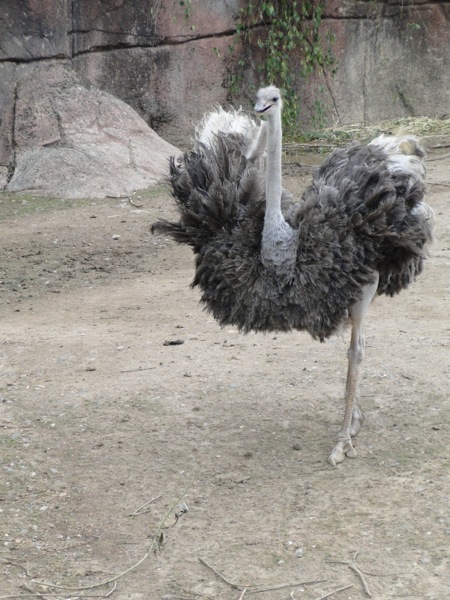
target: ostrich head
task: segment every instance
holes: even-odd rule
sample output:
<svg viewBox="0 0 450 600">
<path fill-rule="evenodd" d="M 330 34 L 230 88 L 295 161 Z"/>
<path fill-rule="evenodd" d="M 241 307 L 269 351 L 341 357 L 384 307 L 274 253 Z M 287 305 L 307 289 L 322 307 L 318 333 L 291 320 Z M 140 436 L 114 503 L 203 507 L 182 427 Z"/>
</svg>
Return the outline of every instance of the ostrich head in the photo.
<svg viewBox="0 0 450 600">
<path fill-rule="evenodd" d="M 280 91 L 279 89 L 273 86 L 268 86 L 270 87 L 262 88 L 257 92 L 256 99 L 255 111 L 260 115 L 264 115 L 269 116 L 276 113 L 281 111 L 282 105 L 282 101 Z"/>
</svg>

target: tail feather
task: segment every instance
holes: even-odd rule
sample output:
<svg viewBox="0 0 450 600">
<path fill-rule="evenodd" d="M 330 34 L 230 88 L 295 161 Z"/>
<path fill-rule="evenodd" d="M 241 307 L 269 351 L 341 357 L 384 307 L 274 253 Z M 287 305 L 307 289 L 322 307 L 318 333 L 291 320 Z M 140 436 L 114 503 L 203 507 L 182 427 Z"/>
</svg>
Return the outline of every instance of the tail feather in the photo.
<svg viewBox="0 0 450 600">
<path fill-rule="evenodd" d="M 413 135 L 405 135 L 389 136 L 382 134 L 370 142 L 369 146 L 377 148 L 381 150 L 387 154 L 387 163 L 390 173 L 394 176 L 409 174 L 411 186 L 415 179 L 425 180 L 426 171 L 424 161 L 426 155 L 426 151 L 419 138 Z"/>
<path fill-rule="evenodd" d="M 413 136 L 381 136 L 366 146 L 355 144 L 337 150 L 330 155 L 314 174 L 313 182 L 303 195 L 305 201 L 297 212 L 297 219 L 310 210 L 309 203 L 313 206 L 319 205 L 326 211 L 327 202 L 337 198 L 337 205 L 347 212 L 352 224 L 352 235 L 357 235 L 364 245 L 367 260 L 380 274 L 378 294 L 394 295 L 409 284 L 421 272 L 434 236 L 434 212 L 424 201 L 425 189 L 424 179 L 425 175 L 424 159 L 425 151 L 419 140 Z M 334 195 L 329 193 L 329 189 L 334 190 Z"/>
<path fill-rule="evenodd" d="M 255 152 L 255 147 L 258 146 L 258 141 L 261 137 L 261 133 L 265 130 L 265 126 L 258 123 L 247 115 L 243 113 L 241 109 L 236 110 L 232 109 L 225 111 L 220 105 L 206 115 L 198 125 L 195 132 L 195 142 L 212 149 L 219 135 L 222 138 L 229 137 L 241 140 L 242 150 L 243 156 L 249 156 Z"/>
<path fill-rule="evenodd" d="M 266 123 L 259 124 L 240 110 L 231 109 L 226 111 L 220 105 L 206 115 L 195 129 L 194 150 L 176 159 L 170 158 L 168 182 L 177 205 L 180 220 L 176 222 L 161 220 L 152 226 L 152 231 L 170 234 L 176 241 L 193 246 L 195 252 L 199 252 L 202 246 L 210 241 L 222 230 L 231 232 L 240 216 L 252 202 L 260 203 L 263 198 L 262 174 L 256 166 L 258 160 L 264 154 L 266 142 Z"/>
<path fill-rule="evenodd" d="M 211 146 L 198 142 L 194 150 L 177 159 L 171 157 L 169 165 L 169 184 L 177 206 L 180 220 L 176 222 L 161 220 L 152 227 L 153 232 L 167 233 L 178 242 L 190 244 L 196 253 L 220 233 L 226 231 L 231 233 L 239 220 L 253 203 L 260 205 L 263 199 L 263 179 L 259 169 L 249 164 L 242 152 L 241 141 L 230 136 L 222 137 L 217 136 L 210 140 Z"/>
<path fill-rule="evenodd" d="M 370 142 L 370 145 L 379 147 L 385 151 L 388 155 L 397 155 L 401 154 L 411 156 L 416 156 L 422 159 L 426 158 L 426 151 L 420 140 L 417 136 L 406 134 L 400 134 L 396 136 L 390 136 L 382 134 Z"/>
</svg>

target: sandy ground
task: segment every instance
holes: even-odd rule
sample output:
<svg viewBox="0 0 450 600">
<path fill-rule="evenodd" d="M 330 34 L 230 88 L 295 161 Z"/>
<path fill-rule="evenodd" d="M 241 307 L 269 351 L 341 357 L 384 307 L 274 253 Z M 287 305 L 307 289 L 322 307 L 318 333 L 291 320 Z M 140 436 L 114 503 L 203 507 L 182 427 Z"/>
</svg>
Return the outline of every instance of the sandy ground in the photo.
<svg viewBox="0 0 450 600">
<path fill-rule="evenodd" d="M 364 599 L 417 598 L 444 600 L 450 597 L 450 502 L 449 449 L 450 393 L 448 293 L 450 254 L 449 210 L 450 161 L 429 161 L 429 201 L 438 216 L 438 237 L 431 260 L 415 285 L 394 299 L 380 298 L 370 310 L 362 391 L 366 422 L 357 440 L 358 458 L 332 468 L 326 462 L 342 420 L 347 340 L 337 338 L 320 345 L 304 333 L 243 336 L 231 328 L 221 329 L 198 304 L 199 293 L 189 287 L 194 272 L 191 251 L 150 235 L 149 224 L 172 211 L 171 200 L 163 188 L 141 196 L 142 207 L 117 199 L 71 203 L 0 195 L 1 232 L 0 459 L 0 599 L 40 593 L 40 598 L 77 598 L 109 595 L 117 599 L 248 600 L 257 589 L 262 600 Z M 290 166 L 286 175 L 287 188 L 302 190 L 308 170 Z"/>
</svg>

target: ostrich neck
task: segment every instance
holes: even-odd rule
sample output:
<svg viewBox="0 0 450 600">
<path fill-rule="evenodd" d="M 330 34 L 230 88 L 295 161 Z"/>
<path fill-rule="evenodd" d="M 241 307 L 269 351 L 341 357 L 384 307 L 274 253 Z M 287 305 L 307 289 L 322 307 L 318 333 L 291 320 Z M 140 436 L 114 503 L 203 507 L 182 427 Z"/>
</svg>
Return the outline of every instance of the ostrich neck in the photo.
<svg viewBox="0 0 450 600">
<path fill-rule="evenodd" d="M 265 227 L 279 224 L 280 220 L 284 220 L 281 211 L 281 196 L 282 192 L 281 171 L 282 135 L 281 111 L 278 111 L 269 117 L 267 129 L 267 162 L 266 185 L 266 202 Z"/>
<path fill-rule="evenodd" d="M 290 226 L 286 223 L 281 210 L 282 182 L 281 165 L 282 139 L 281 110 L 268 117 L 267 136 L 267 161 L 266 184 L 266 206 L 262 236 L 261 259 L 266 266 L 279 266 L 283 264 L 290 264 L 295 257 L 293 250 L 293 232 Z"/>
</svg>

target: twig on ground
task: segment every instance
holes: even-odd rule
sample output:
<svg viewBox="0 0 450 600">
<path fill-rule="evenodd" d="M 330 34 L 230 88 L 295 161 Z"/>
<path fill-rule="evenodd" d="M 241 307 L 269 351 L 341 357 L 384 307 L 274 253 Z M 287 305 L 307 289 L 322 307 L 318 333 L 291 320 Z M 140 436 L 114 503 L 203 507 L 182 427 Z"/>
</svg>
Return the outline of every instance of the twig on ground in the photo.
<svg viewBox="0 0 450 600">
<path fill-rule="evenodd" d="M 448 154 L 443 154 L 439 156 L 428 158 L 424 159 L 427 161 L 425 162 L 437 161 L 443 159 L 449 158 L 450 157 L 450 153 L 446 153 Z"/>
<path fill-rule="evenodd" d="M 163 539 L 163 531 L 165 523 L 172 513 L 175 507 L 180 506 L 179 502 L 175 503 L 172 503 L 160 523 L 147 551 L 139 561 L 127 569 L 115 576 L 109 579 L 100 582 L 82 586 L 69 586 L 51 583 L 52 582 L 39 581 L 34 579 L 30 580 L 37 585 L 42 585 L 51 588 L 69 591 L 81 591 L 94 589 L 114 583 L 127 574 L 133 571 L 147 559 L 152 552 L 156 552 L 160 547 Z M 176 514 L 176 521 L 178 521 L 180 514 Z"/>
<path fill-rule="evenodd" d="M 330 597 L 331 596 L 342 591 L 349 589 L 353 587 L 353 584 L 349 584 L 349 585 L 338 588 L 326 594 L 321 596 L 318 600 L 323 600 Z"/>
<path fill-rule="evenodd" d="M 25 594 L 16 595 L 0 596 L 0 600 L 3 600 L 16 598 L 20 598 L 39 597 L 44 599 L 48 597 L 60 597 L 61 593 L 38 592 L 34 590 L 30 587 L 23 583 L 20 587 L 21 587 L 30 593 L 23 595 Z M 112 589 L 104 595 L 96 594 L 97 595 L 84 594 L 80 600 L 83 598 L 108 598 L 115 591 L 117 587 L 117 583 L 115 581 Z"/>
<path fill-rule="evenodd" d="M 104 597 L 106 598 L 112 595 L 112 593 L 116 590 L 117 586 L 117 582 L 115 581 L 112 589 L 107 593 L 106 594 Z"/>
<path fill-rule="evenodd" d="M 128 514 L 127 516 L 136 516 L 140 514 L 143 514 L 149 511 L 145 511 L 141 510 L 143 509 L 154 502 L 155 502 L 163 496 L 161 494 L 147 502 L 138 508 L 133 512 Z"/>
<path fill-rule="evenodd" d="M 20 584 L 22 585 L 18 586 L 30 593 L 26 595 L 28 596 L 33 595 L 33 596 L 37 596 L 44 599 L 45 600 L 46 596 L 43 592 L 37 592 L 30 587 L 25 584 Z M 17 596 L 20 597 L 26 597 L 24 596 Z"/>
<path fill-rule="evenodd" d="M 21 598 L 39 597 L 44 598 L 47 596 L 61 596 L 61 594 L 46 594 L 45 597 L 43 593 L 30 592 L 32 593 L 26 594 L 17 594 L 4 596 L 0 596 L 0 600 L 7 600 Z"/>
<path fill-rule="evenodd" d="M 246 590 L 246 594 L 253 594 L 260 593 L 282 589 L 289 587 L 294 587 L 302 585 L 311 585 L 323 582 L 325 580 L 319 580 L 296 582 L 275 585 L 266 587 L 259 584 L 246 584 L 244 585 L 233 582 L 226 577 L 214 567 L 208 563 L 205 559 L 198 557 L 200 562 L 212 571 L 229 586 L 240 591 Z"/>
<path fill-rule="evenodd" d="M 238 600 L 243 600 L 245 594 L 247 590 L 247 588 L 244 588 L 242 591 L 242 592 Z"/>
<path fill-rule="evenodd" d="M 214 572 L 219 578 L 223 580 L 226 584 L 235 589 L 241 590 L 245 588 L 248 588 L 250 586 L 244 585 L 242 585 L 234 583 L 229 580 L 221 573 L 211 565 L 204 559 L 200 557 L 198 557 L 200 562 L 205 566 Z"/>
<path fill-rule="evenodd" d="M 192 591 L 188 588 L 189 589 L 183 588 L 181 588 L 184 593 L 189 595 L 189 597 L 193 600 L 198 600 L 201 598 L 199 597 L 205 598 L 208 600 L 216 600 L 216 598 L 211 596 L 210 595 L 203 592 L 197 591 Z M 182 597 L 178 596 L 173 596 L 174 600 L 176 598 L 180 600 L 189 600 L 186 595 Z M 194 597 L 196 598 L 191 598 Z"/>
<path fill-rule="evenodd" d="M 309 581 L 295 582 L 283 584 L 276 585 L 268 587 L 259 587 L 256 589 L 251 590 L 249 589 L 246 591 L 250 594 L 263 593 L 270 591 L 273 591 L 287 588 L 288 587 L 295 587 L 300 586 L 315 585 L 319 583 L 323 583 L 327 580 L 320 580 L 316 579 L 316 580 Z"/>
<path fill-rule="evenodd" d="M 364 571 L 360 567 L 356 561 L 359 551 L 356 551 L 353 557 L 352 561 L 326 561 L 332 564 L 345 564 L 358 575 L 361 581 L 364 591 L 368 597 L 372 597 L 372 595 L 366 579 L 364 575 Z"/>
<path fill-rule="evenodd" d="M 152 366 L 154 367 L 140 367 L 131 369 L 123 370 L 119 371 L 122 373 L 127 373 L 143 371 L 148 370 L 152 370 L 156 368 L 156 367 Z"/>
<path fill-rule="evenodd" d="M 354 564 L 350 563 L 352 564 L 348 564 L 349 568 L 355 572 L 359 577 L 363 586 L 364 591 L 368 597 L 372 597 L 372 595 L 368 586 L 367 582 L 363 573 L 356 563 Z"/>
<path fill-rule="evenodd" d="M 94 542 L 98 539 L 99 536 L 94 536 L 94 537 L 88 540 L 76 543 L 69 546 L 64 547 L 64 551 L 71 550 L 78 547 L 88 545 Z"/>
<path fill-rule="evenodd" d="M 11 559 L 4 558 L 0 558 L 0 562 L 1 560 L 5 565 L 9 565 L 8 564 L 16 567 L 22 569 L 27 577 L 30 577 L 30 575 L 25 567 L 19 563 L 9 560 Z"/>
</svg>

